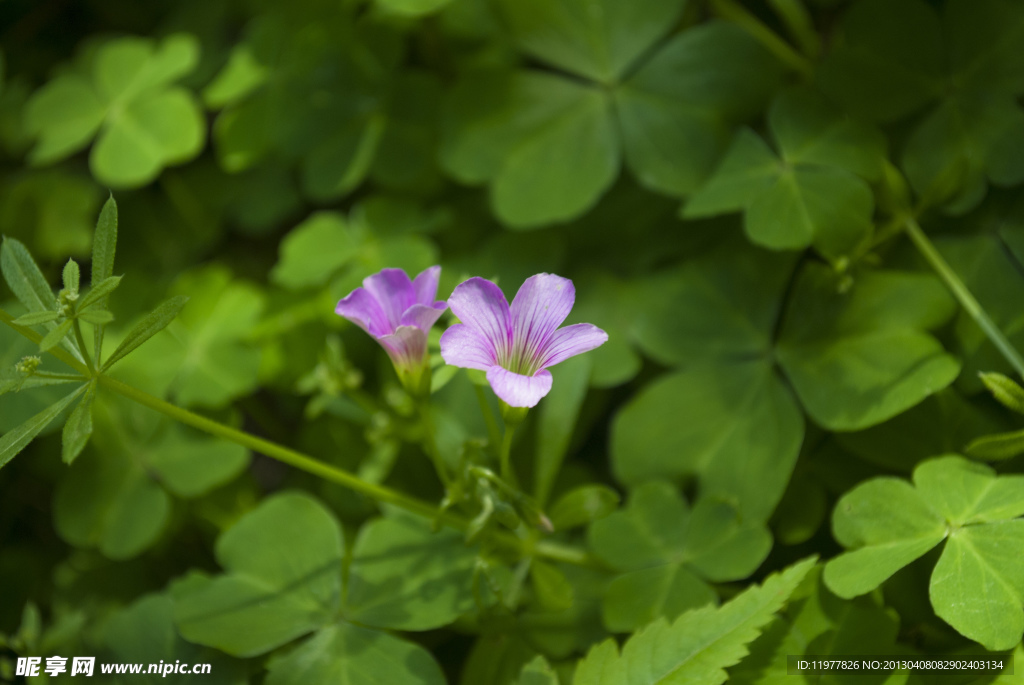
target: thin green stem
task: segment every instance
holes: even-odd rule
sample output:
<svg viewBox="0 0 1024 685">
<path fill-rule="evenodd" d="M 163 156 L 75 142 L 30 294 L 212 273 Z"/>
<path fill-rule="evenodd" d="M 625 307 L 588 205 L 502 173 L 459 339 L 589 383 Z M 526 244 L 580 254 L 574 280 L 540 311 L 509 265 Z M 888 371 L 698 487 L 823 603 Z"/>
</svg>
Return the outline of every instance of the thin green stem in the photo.
<svg viewBox="0 0 1024 685">
<path fill-rule="evenodd" d="M 819 35 L 815 30 L 811 16 L 802 0 L 769 0 L 769 3 L 775 12 L 785 25 L 791 36 L 800 47 L 804 55 L 812 59 L 816 58 L 820 54 L 821 42 Z"/>
<path fill-rule="evenodd" d="M 782 62 L 807 77 L 813 75 L 813 64 L 739 3 L 734 0 L 710 0 L 710 7 L 721 18 L 736 24 L 759 42 Z"/>
<path fill-rule="evenodd" d="M 501 442 L 501 434 L 496 420 L 487 400 L 486 394 L 481 386 L 474 383 L 473 386 L 479 403 L 486 427 L 489 441 L 492 446 L 497 447 Z"/>
<path fill-rule="evenodd" d="M 76 318 L 73 321 L 73 328 L 76 340 L 89 372 L 89 376 L 95 376 L 96 372 L 91 358 L 85 345 L 84 338 L 81 331 L 80 321 Z"/>
<path fill-rule="evenodd" d="M 436 430 L 430 403 L 428 398 L 420 401 L 420 411 L 421 421 L 425 434 L 423 448 L 432 461 L 438 476 L 447 491 L 451 483 L 451 478 L 437 444 L 436 435 Z"/>
<path fill-rule="evenodd" d="M 511 486 L 515 488 L 519 487 L 517 478 L 511 464 L 511 446 L 515 430 L 515 426 L 506 423 L 504 435 L 501 445 L 500 457 L 500 467 L 502 479 Z"/>
<path fill-rule="evenodd" d="M 988 338 L 1021 377 L 1024 378 L 1024 359 L 1002 332 L 953 269 L 949 265 L 923 231 L 915 218 L 908 216 L 904 222 L 905 229 L 915 246 L 941 278 L 964 309 L 979 326 Z"/>
</svg>

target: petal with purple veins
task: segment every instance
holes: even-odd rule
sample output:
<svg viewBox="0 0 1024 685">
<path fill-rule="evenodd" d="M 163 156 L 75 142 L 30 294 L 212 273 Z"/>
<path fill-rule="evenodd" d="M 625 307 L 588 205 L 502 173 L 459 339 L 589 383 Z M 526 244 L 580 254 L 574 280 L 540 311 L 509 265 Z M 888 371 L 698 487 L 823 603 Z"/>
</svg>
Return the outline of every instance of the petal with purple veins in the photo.
<svg viewBox="0 0 1024 685">
<path fill-rule="evenodd" d="M 337 304 L 335 312 L 339 315 L 353 322 L 375 338 L 393 332 L 393 327 L 390 323 L 386 314 L 375 297 L 364 288 L 358 288 Z"/>
<path fill-rule="evenodd" d="M 498 397 L 509 405 L 515 407 L 533 407 L 550 391 L 552 384 L 552 375 L 546 370 L 539 371 L 532 376 L 526 376 L 509 371 L 499 366 L 494 366 L 487 370 L 487 379 L 493 390 Z"/>
<path fill-rule="evenodd" d="M 607 333 L 593 324 L 581 323 L 564 327 L 558 330 L 551 336 L 541 354 L 540 369 L 552 366 L 576 355 L 595 349 L 608 340 Z"/>
<path fill-rule="evenodd" d="M 378 300 L 390 324 L 392 329 L 400 325 L 402 314 L 416 302 L 413 284 L 403 269 L 388 268 L 366 278 L 363 282 L 364 288 Z"/>
<path fill-rule="evenodd" d="M 414 292 L 415 302 L 421 304 L 429 305 L 433 303 L 436 297 L 441 270 L 441 266 L 431 266 L 416 276 L 412 283 Z"/>
<path fill-rule="evenodd" d="M 421 364 L 426 351 L 427 337 L 425 332 L 414 326 L 399 326 L 394 333 L 377 338 L 378 341 L 387 352 L 395 365 L 408 369 Z"/>
<path fill-rule="evenodd" d="M 490 342 L 481 334 L 466 324 L 455 324 L 446 330 L 442 335 L 440 340 L 441 354 L 445 362 L 452 366 L 482 370 L 486 371 L 497 364 L 496 352 Z"/>
<path fill-rule="evenodd" d="M 571 280 L 552 274 L 542 273 L 529 277 L 519 289 L 510 307 L 510 312 L 515 348 L 513 352 L 514 364 L 522 368 L 539 368 L 535 362 L 548 339 L 567 317 L 573 306 L 575 298 L 575 289 Z"/>
<path fill-rule="evenodd" d="M 431 305 L 419 304 L 415 304 L 405 311 L 400 320 L 400 325 L 405 326 L 414 326 L 426 333 L 443 313 L 447 307 L 446 302 L 440 301 Z"/>
<path fill-rule="evenodd" d="M 511 345 L 511 331 L 508 304 L 501 290 L 493 282 L 475 276 L 457 286 L 448 300 L 448 306 L 462 323 L 474 329 L 488 341 L 500 360 L 507 359 Z"/>
</svg>

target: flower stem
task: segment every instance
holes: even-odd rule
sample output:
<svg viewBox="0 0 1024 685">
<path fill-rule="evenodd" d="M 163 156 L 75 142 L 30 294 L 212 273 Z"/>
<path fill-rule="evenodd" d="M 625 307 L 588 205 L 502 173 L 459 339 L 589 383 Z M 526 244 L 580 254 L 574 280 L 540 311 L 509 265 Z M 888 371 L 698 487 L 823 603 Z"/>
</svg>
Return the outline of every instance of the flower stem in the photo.
<svg viewBox="0 0 1024 685">
<path fill-rule="evenodd" d="M 489 441 L 493 448 L 497 448 L 501 442 L 501 434 L 493 413 L 487 401 L 487 398 L 482 386 L 473 383 L 474 388 L 481 410 L 486 427 Z"/>
<path fill-rule="evenodd" d="M 813 74 L 813 63 L 797 51 L 739 3 L 734 0 L 710 0 L 709 4 L 712 10 L 721 18 L 736 24 L 760 43 L 783 63 L 807 77 Z"/>
<path fill-rule="evenodd" d="M 519 487 L 517 478 L 511 464 L 511 446 L 516 426 L 506 423 L 504 437 L 501 444 L 500 459 L 500 467 L 502 479 L 512 487 L 515 488 Z"/>
<path fill-rule="evenodd" d="M 343 486 L 379 501 L 388 503 L 460 531 L 468 530 L 470 522 L 452 513 L 384 486 L 367 482 L 346 471 L 291 449 L 227 426 L 172 404 L 123 382 L 100 374 L 96 380 L 105 388 L 187 425 L 243 446 L 323 479 Z M 493 531 L 493 541 L 503 547 L 516 550 L 524 556 L 538 556 L 575 565 L 602 567 L 600 562 L 581 549 L 552 541 L 536 541 L 500 531 Z M 38 343 L 42 336 L 30 329 L 13 323 L 14 318 L 0 308 L 0 321 L 28 339 Z M 64 350 L 54 347 L 48 352 L 86 377 L 90 375 L 87 368 Z"/>
<path fill-rule="evenodd" d="M 915 218 L 909 215 L 904 222 L 904 228 L 918 250 L 942 279 L 963 308 L 974 320 L 993 344 L 1021 377 L 1024 378 L 1024 359 L 995 323 L 923 231 Z"/>
<path fill-rule="evenodd" d="M 436 435 L 436 430 L 429 398 L 420 402 L 420 411 L 421 421 L 425 434 L 423 448 L 433 463 L 438 476 L 447 491 L 452 482 L 437 444 Z"/>
</svg>

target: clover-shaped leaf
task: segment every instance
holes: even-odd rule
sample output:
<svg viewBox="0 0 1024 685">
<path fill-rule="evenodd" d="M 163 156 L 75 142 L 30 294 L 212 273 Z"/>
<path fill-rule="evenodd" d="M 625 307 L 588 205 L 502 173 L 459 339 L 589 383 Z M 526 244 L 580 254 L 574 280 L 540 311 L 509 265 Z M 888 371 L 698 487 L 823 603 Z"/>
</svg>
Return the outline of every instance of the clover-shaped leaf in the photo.
<svg viewBox="0 0 1024 685">
<path fill-rule="evenodd" d="M 707 583 L 743 579 L 758 567 L 771 549 L 771 536 L 763 525 L 742 520 L 733 506 L 717 498 L 701 498 L 691 510 L 672 485 L 654 480 L 633 490 L 626 508 L 593 523 L 588 532 L 589 544 L 599 558 L 622 573 L 609 584 L 603 603 L 604 622 L 614 632 L 630 632 L 662 616 L 671 620 L 686 610 L 717 600 L 717 594 Z"/>
<path fill-rule="evenodd" d="M 831 590 L 842 597 L 851 597 L 871 591 L 904 566 L 917 559 L 946 539 L 946 544 L 932 574 L 929 593 L 934 611 L 962 634 L 993 650 L 1008 649 L 1019 643 L 1024 632 L 1024 566 L 1015 552 L 1024 542 L 1024 476 L 999 476 L 989 467 L 952 455 L 925 461 L 914 470 L 913 485 L 896 478 L 875 478 L 851 490 L 838 502 L 833 515 L 833 531 L 837 540 L 850 550 L 827 563 L 823 577 Z"/>
<path fill-rule="evenodd" d="M 769 126 L 779 150 L 778 156 L 754 133 L 746 128 L 740 131 L 715 174 L 685 206 L 685 216 L 700 217 L 741 210 L 745 212 L 745 229 L 752 242 L 774 249 L 798 249 L 813 244 L 824 256 L 835 259 L 856 250 L 872 232 L 871 219 L 874 205 L 871 191 L 866 181 L 877 179 L 881 172 L 886 143 L 880 133 L 833 110 L 818 96 L 808 90 L 798 89 L 785 92 L 776 99 L 769 112 Z"/>
<path fill-rule="evenodd" d="M 172 84 L 195 68 L 199 53 L 198 41 L 188 34 L 174 34 L 157 44 L 148 39 L 122 38 L 111 40 L 100 47 L 85 69 L 60 75 L 37 92 L 26 106 L 25 120 L 28 133 L 39 140 L 30 153 L 30 161 L 37 164 L 51 163 L 81 150 L 96 138 L 90 157 L 90 166 L 97 179 L 105 184 L 118 187 L 137 187 L 151 182 L 164 167 L 186 161 L 197 155 L 205 142 L 205 124 L 198 104 L 190 92 Z"/>
</svg>

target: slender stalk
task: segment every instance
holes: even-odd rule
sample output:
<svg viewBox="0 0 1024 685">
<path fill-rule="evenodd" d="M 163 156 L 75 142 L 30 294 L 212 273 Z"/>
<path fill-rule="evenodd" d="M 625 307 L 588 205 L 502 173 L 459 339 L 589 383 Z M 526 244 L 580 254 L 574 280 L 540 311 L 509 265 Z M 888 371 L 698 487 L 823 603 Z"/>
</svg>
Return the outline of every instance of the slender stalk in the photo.
<svg viewBox="0 0 1024 685">
<path fill-rule="evenodd" d="M 502 440 L 500 455 L 500 467 L 502 479 L 511 486 L 515 488 L 519 488 L 517 479 L 511 464 L 511 446 L 515 430 L 515 426 L 506 423 L 503 441 Z"/>
<path fill-rule="evenodd" d="M 710 7 L 721 18 L 736 24 L 759 42 L 782 62 L 807 77 L 813 74 L 813 63 L 797 51 L 739 3 L 735 0 L 710 0 Z"/>
<path fill-rule="evenodd" d="M 76 318 L 73 321 L 73 328 L 76 339 L 82 355 L 89 372 L 89 376 L 95 376 L 96 372 L 91 358 L 85 345 L 84 338 L 81 331 L 80 321 Z"/>
<path fill-rule="evenodd" d="M 492 446 L 497 447 L 501 442 L 501 434 L 493 413 L 487 401 L 486 395 L 482 387 L 474 383 L 473 385 L 481 410 L 487 430 L 489 440 Z"/>
<path fill-rule="evenodd" d="M 915 218 L 907 217 L 904 222 L 904 228 L 918 250 L 942 279 L 961 305 L 1020 376 L 1024 379 L 1024 359 L 991 318 L 952 268 L 948 264 L 923 231 Z"/>
</svg>

